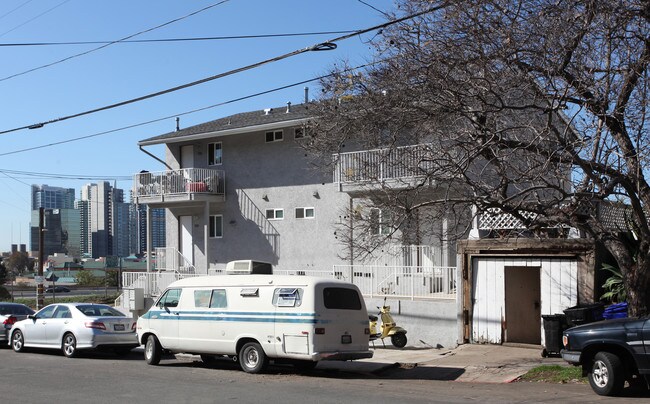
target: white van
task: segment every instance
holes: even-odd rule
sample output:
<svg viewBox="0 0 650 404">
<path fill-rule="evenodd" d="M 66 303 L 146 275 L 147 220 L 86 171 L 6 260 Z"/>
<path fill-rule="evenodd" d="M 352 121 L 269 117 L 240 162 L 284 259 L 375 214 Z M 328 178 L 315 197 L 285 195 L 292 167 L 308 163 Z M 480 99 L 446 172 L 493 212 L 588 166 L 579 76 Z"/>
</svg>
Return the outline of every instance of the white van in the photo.
<svg viewBox="0 0 650 404">
<path fill-rule="evenodd" d="M 164 292 L 151 309 L 137 320 L 138 340 L 145 345 L 145 360 L 154 366 L 159 363 L 162 352 L 199 354 L 204 362 L 213 362 L 216 356 L 230 356 L 238 359 L 243 370 L 250 373 L 262 372 L 270 360 L 288 362 L 305 369 L 313 368 L 319 360 L 350 360 L 373 357 L 369 347 L 369 323 L 364 301 L 356 285 L 341 281 L 305 276 L 248 275 L 223 275 L 186 278 L 172 283 Z"/>
</svg>

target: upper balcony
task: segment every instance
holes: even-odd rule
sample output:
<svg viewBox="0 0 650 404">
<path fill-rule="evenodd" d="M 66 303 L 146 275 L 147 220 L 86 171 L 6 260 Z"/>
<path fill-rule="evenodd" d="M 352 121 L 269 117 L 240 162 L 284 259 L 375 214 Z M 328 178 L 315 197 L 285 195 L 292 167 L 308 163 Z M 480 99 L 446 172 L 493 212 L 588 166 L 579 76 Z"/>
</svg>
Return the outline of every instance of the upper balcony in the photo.
<svg viewBox="0 0 650 404">
<path fill-rule="evenodd" d="M 171 170 L 159 172 L 142 172 L 134 175 L 133 196 L 136 203 L 163 206 L 194 201 L 204 201 L 219 202 L 225 200 L 225 173 L 221 170 L 198 168 L 184 168 L 186 169 Z"/>
<path fill-rule="evenodd" d="M 340 190 L 350 193 L 356 193 L 361 192 L 365 189 L 381 186 L 400 188 L 412 186 L 426 179 L 426 175 L 433 167 L 434 148 L 430 143 L 417 145 L 342 153 L 334 155 L 335 165 L 333 182 L 339 185 Z"/>
</svg>

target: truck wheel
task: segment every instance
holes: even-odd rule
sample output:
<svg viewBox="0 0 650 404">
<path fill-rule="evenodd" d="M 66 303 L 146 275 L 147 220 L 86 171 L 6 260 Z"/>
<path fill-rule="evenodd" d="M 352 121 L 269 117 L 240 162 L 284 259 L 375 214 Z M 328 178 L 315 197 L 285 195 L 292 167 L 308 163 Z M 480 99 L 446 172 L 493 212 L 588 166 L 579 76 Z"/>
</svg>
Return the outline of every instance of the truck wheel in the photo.
<svg viewBox="0 0 650 404">
<path fill-rule="evenodd" d="M 592 388 L 598 395 L 609 396 L 617 395 L 623 388 L 625 380 L 623 366 L 619 357 L 614 354 L 607 352 L 600 352 L 595 355 L 592 367 L 588 375 L 589 381 Z"/>
<path fill-rule="evenodd" d="M 394 346 L 398 348 L 402 348 L 406 346 L 407 342 L 407 338 L 405 333 L 401 332 L 400 332 L 391 336 L 391 342 Z"/>
<path fill-rule="evenodd" d="M 162 354 L 162 348 L 156 336 L 152 334 L 148 336 L 145 345 L 144 353 L 145 359 L 147 364 L 152 365 L 156 365 L 160 362 Z"/>
<path fill-rule="evenodd" d="M 241 368 L 248 373 L 259 373 L 263 371 L 268 364 L 268 359 L 260 344 L 253 342 L 249 342 L 243 346 L 239 354 L 239 360 Z"/>
</svg>

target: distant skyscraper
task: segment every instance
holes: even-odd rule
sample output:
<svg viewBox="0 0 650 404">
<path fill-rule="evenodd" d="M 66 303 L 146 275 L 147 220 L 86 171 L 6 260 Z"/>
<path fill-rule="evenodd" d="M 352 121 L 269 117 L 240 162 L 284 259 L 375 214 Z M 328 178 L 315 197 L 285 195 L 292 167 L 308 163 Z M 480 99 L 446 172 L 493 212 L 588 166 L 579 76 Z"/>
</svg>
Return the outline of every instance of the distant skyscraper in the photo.
<svg viewBox="0 0 650 404">
<path fill-rule="evenodd" d="M 46 185 L 31 185 L 32 193 L 32 210 L 37 210 L 41 207 L 47 209 L 74 209 L 75 196 L 75 192 L 74 188 L 70 188 L 54 187 Z"/>
<path fill-rule="evenodd" d="M 95 184 L 87 184 L 81 188 L 81 202 L 77 204 L 82 213 L 81 224 L 81 239 L 82 253 L 87 254 L 94 258 L 116 255 L 125 256 L 129 255 L 129 245 L 128 204 L 124 203 L 123 190 L 111 186 L 109 182 L 102 182 Z"/>
<path fill-rule="evenodd" d="M 46 185 L 32 185 L 32 198 L 31 202 L 32 206 L 30 237 L 30 251 L 38 251 L 39 245 L 39 234 L 38 230 L 39 220 L 39 209 L 44 207 L 45 213 L 44 254 L 61 253 L 78 256 L 80 231 L 79 220 L 79 211 L 75 209 L 75 190 L 72 188 L 54 187 Z"/>
<path fill-rule="evenodd" d="M 134 251 L 138 254 L 143 254 L 147 248 L 147 213 L 146 215 L 147 205 L 137 205 L 137 211 L 136 209 L 136 205 L 132 205 L 132 220 L 135 224 L 136 230 L 133 234 L 137 236 L 132 238 L 136 248 Z M 166 239 L 165 208 L 153 208 L 151 211 L 151 222 L 152 248 L 161 247 L 166 247 Z"/>
</svg>

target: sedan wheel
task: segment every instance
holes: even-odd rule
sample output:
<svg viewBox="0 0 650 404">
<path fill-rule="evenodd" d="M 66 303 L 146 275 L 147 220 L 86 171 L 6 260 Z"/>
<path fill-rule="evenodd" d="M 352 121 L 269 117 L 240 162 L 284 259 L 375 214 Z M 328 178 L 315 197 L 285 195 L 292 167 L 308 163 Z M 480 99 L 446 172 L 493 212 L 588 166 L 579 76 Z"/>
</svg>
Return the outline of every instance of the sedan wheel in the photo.
<svg viewBox="0 0 650 404">
<path fill-rule="evenodd" d="M 70 333 L 64 335 L 62 343 L 62 349 L 63 353 L 66 357 L 71 358 L 75 357 L 77 353 L 76 344 L 76 339 L 74 335 Z"/>
<path fill-rule="evenodd" d="M 11 343 L 12 347 L 15 352 L 20 352 L 24 350 L 24 337 L 21 331 L 19 330 L 15 330 L 12 336 Z"/>
</svg>

